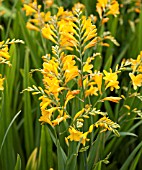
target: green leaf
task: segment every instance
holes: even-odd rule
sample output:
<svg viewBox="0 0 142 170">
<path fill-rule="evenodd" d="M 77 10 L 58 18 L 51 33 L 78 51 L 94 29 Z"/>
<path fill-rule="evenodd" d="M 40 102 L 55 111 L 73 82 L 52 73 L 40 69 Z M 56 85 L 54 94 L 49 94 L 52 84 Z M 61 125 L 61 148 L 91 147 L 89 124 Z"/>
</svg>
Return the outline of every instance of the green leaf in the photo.
<svg viewBox="0 0 142 170">
<path fill-rule="evenodd" d="M 21 112 L 20 110 L 13 118 L 10 123 L 7 129 L 3 138 L 2 143 L 0 147 L 0 155 L 6 138 L 9 131 L 15 120 L 19 115 Z"/>
<path fill-rule="evenodd" d="M 140 160 L 140 158 L 142 154 L 142 148 L 137 154 L 132 164 L 131 165 L 130 170 L 136 170 L 136 167 L 138 163 Z"/>
<path fill-rule="evenodd" d="M 65 154 L 60 144 L 59 140 L 57 140 L 57 152 L 58 166 L 58 170 L 65 170 L 65 164 L 67 159 Z"/>
<path fill-rule="evenodd" d="M 53 168 L 53 155 L 52 146 L 52 142 L 48 129 L 48 127 L 44 125 L 42 125 L 41 135 L 40 148 L 40 169 L 45 170 L 52 168 Z"/>
<path fill-rule="evenodd" d="M 73 152 L 70 152 L 67 158 L 65 170 L 67 169 L 68 170 L 72 170 L 76 168 L 77 158 L 79 150 L 80 145 L 80 141 L 76 146 L 76 143 L 73 141 L 74 142 L 70 143 L 69 148 L 71 145 L 71 151 Z"/>
<path fill-rule="evenodd" d="M 111 69 L 112 59 L 113 59 L 112 55 L 110 56 L 109 57 L 105 63 L 104 68 L 104 70 L 109 71 L 110 67 Z"/>
<path fill-rule="evenodd" d="M 17 159 L 16 164 L 14 170 L 21 170 L 21 159 L 19 154 L 17 154 Z"/>
<path fill-rule="evenodd" d="M 132 152 L 128 157 L 124 163 L 120 170 L 127 170 L 135 156 L 138 151 L 142 146 L 142 140 L 137 146 L 136 148 L 135 146 L 135 148 Z"/>
<path fill-rule="evenodd" d="M 24 92 L 24 97 L 23 95 L 24 99 L 24 127 L 25 141 L 25 145 L 27 156 L 29 156 L 29 155 L 33 149 L 34 147 L 33 130 L 33 118 L 31 106 L 31 100 L 29 92 Z M 23 89 L 27 88 L 29 85 L 29 69 L 30 65 L 29 60 L 29 52 L 27 49 L 24 63 L 24 76 Z"/>
<path fill-rule="evenodd" d="M 95 163 L 97 163 L 99 159 L 101 159 L 104 146 L 104 133 L 99 133 L 96 140 L 95 141 L 92 145 L 90 149 L 89 154 L 87 159 L 88 165 L 88 170 L 92 170 L 92 166 L 93 167 Z"/>
<path fill-rule="evenodd" d="M 128 136 L 139 137 L 135 134 L 130 132 L 119 132 L 120 136 Z"/>
</svg>

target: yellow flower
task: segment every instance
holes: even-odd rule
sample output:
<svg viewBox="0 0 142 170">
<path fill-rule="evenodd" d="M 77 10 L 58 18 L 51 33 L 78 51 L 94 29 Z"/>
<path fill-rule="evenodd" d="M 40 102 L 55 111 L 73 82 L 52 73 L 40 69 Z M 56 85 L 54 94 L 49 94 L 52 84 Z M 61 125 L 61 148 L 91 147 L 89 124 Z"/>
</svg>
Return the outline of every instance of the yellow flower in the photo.
<svg viewBox="0 0 142 170">
<path fill-rule="evenodd" d="M 45 3 L 47 7 L 48 8 L 52 6 L 54 2 L 54 0 L 45 0 Z"/>
<path fill-rule="evenodd" d="M 64 89 L 65 88 L 60 87 L 60 80 L 59 80 L 55 77 L 44 77 L 43 81 L 46 89 L 45 92 L 49 95 L 53 94 L 56 100 L 58 100 L 58 96 L 60 91 Z"/>
<path fill-rule="evenodd" d="M 112 91 L 115 89 L 113 88 L 119 89 L 120 88 L 118 84 L 120 83 L 116 80 L 118 79 L 117 73 L 118 73 L 120 72 L 116 72 L 112 73 L 112 69 L 110 67 L 110 72 L 108 72 L 105 70 L 103 71 L 105 75 L 106 76 L 102 78 L 105 80 L 106 89 L 105 87 L 106 90 L 109 86 L 110 88 L 110 90 Z"/>
<path fill-rule="evenodd" d="M 29 30 L 40 31 L 40 29 L 36 26 L 32 24 L 29 22 L 27 22 L 26 26 Z"/>
<path fill-rule="evenodd" d="M 133 70 L 133 72 L 138 71 L 138 72 L 142 72 L 142 51 L 141 51 L 136 60 L 132 59 L 130 59 L 131 63 L 131 67 Z"/>
<path fill-rule="evenodd" d="M 109 10 L 106 14 L 106 15 L 110 15 L 111 14 L 115 16 L 119 14 L 119 5 L 117 1 L 116 0 L 112 0 L 110 6 L 109 5 Z"/>
<path fill-rule="evenodd" d="M 73 120 L 75 121 L 76 119 L 84 113 L 85 109 L 83 107 L 83 109 L 76 113 Z"/>
<path fill-rule="evenodd" d="M 43 65 L 43 74 L 50 77 L 58 76 L 58 63 L 54 57 L 52 57 L 52 59 L 47 62 L 44 62 Z"/>
<path fill-rule="evenodd" d="M 28 4 L 30 5 L 24 4 L 24 8 L 22 9 L 26 11 L 26 16 L 32 15 L 33 13 L 37 13 L 36 9 L 37 7 L 37 2 L 33 2 L 33 3 Z"/>
<path fill-rule="evenodd" d="M 93 65 L 89 63 L 93 60 L 94 60 L 94 57 L 88 57 L 86 63 L 85 61 L 85 65 L 83 67 L 83 72 L 87 72 L 91 74 L 92 72 L 92 70 L 91 70 L 93 67 Z"/>
<path fill-rule="evenodd" d="M 40 104 L 41 110 L 45 110 L 51 103 L 51 101 L 48 97 L 43 95 L 44 96 L 39 97 L 39 100 L 43 100 L 42 101 Z"/>
<path fill-rule="evenodd" d="M 56 44 L 57 43 L 55 39 L 56 37 L 56 36 L 53 30 L 52 29 L 52 25 L 46 24 L 47 25 L 43 28 L 42 29 L 42 33 L 43 37 L 50 40 Z"/>
<path fill-rule="evenodd" d="M 81 137 L 81 142 L 83 145 L 84 147 L 85 145 L 87 140 L 88 141 L 91 139 L 87 139 L 87 136 L 89 132 L 86 132 L 82 134 Z"/>
<path fill-rule="evenodd" d="M 90 96 L 94 95 L 98 96 L 97 90 L 98 92 L 98 88 L 93 86 L 92 84 L 91 87 L 87 90 L 85 92 L 85 97 L 86 97 L 90 95 L 92 95 Z"/>
<path fill-rule="evenodd" d="M 69 130 L 70 135 L 67 137 L 67 140 L 70 139 L 70 141 L 74 141 L 78 142 L 81 141 L 81 143 L 85 146 L 86 141 L 89 141 L 89 139 L 87 139 L 87 136 L 89 132 L 85 132 L 85 133 L 79 131 L 72 127 L 70 127 Z"/>
<path fill-rule="evenodd" d="M 95 73 L 93 77 L 94 80 L 97 85 L 98 89 L 101 95 L 102 93 L 101 89 L 102 85 L 102 80 L 103 74 L 99 72 L 97 73 Z"/>
<path fill-rule="evenodd" d="M 105 117 L 100 118 L 94 125 L 98 128 L 99 126 L 103 128 L 104 129 L 100 132 L 103 132 L 107 130 L 112 131 L 115 133 L 115 129 L 121 127 L 119 125 L 108 118 L 104 116 Z"/>
<path fill-rule="evenodd" d="M 57 107 L 53 107 L 49 109 L 41 109 L 42 113 L 42 115 L 39 120 L 39 121 L 43 123 L 41 124 L 46 123 L 47 123 L 51 125 L 52 127 L 53 125 L 51 119 L 51 117 L 54 111 L 55 111 L 59 108 Z"/>
<path fill-rule="evenodd" d="M 83 132 L 81 132 L 72 127 L 70 127 L 69 130 L 70 135 L 66 138 L 71 140 L 69 141 L 80 141 L 81 137 L 81 134 L 82 136 Z"/>
<path fill-rule="evenodd" d="M 75 95 L 79 94 L 80 90 L 74 90 L 72 91 L 68 91 L 67 93 L 65 102 L 64 106 L 65 108 L 69 100 L 73 99 L 75 96 Z"/>
<path fill-rule="evenodd" d="M 117 103 L 119 103 L 119 101 L 123 98 L 119 97 L 115 97 L 109 96 L 111 97 L 106 97 L 101 100 L 102 101 L 109 101 Z"/>
<path fill-rule="evenodd" d="M 73 13 L 75 13 L 75 14 L 79 12 L 84 10 L 85 6 L 82 4 L 78 2 L 79 3 L 76 3 L 72 9 Z"/>
<path fill-rule="evenodd" d="M 4 77 L 3 79 L 1 73 L 0 76 L 0 89 L 1 91 L 4 90 L 3 84 L 4 80 Z"/>
<path fill-rule="evenodd" d="M 1 49 L 0 50 L 0 61 L 2 61 L 4 59 L 9 60 L 10 56 L 8 52 L 8 46 L 6 45 L 7 46 Z"/>
<path fill-rule="evenodd" d="M 134 89 L 135 90 L 138 88 L 136 87 L 141 87 L 142 85 L 142 74 L 139 74 L 135 76 L 133 73 L 129 73 L 130 78 L 131 78 Z"/>
<path fill-rule="evenodd" d="M 67 119 L 68 118 L 70 117 L 68 115 L 64 115 L 62 118 L 59 114 L 58 117 L 54 120 L 52 122 L 53 126 L 60 125 L 58 124 L 62 122 L 62 121 Z"/>
<path fill-rule="evenodd" d="M 65 79 L 65 84 L 79 75 L 79 71 L 77 66 L 75 66 L 75 62 L 76 63 L 74 59 L 73 61 L 74 55 L 66 55 L 68 56 L 63 55 L 62 57 L 63 69 L 62 69 L 64 73 Z"/>
<path fill-rule="evenodd" d="M 115 16 L 118 14 L 119 14 L 119 5 L 117 1 L 115 0 L 98 0 L 98 2 L 96 6 L 97 11 L 101 19 L 102 19 L 102 15 L 104 11 L 104 15 L 110 15 L 111 14 Z M 106 12 L 107 11 L 109 12 Z"/>
<path fill-rule="evenodd" d="M 87 44 L 84 48 L 83 53 L 89 48 L 94 47 L 95 47 L 95 46 L 97 43 L 97 37 L 94 38 L 94 39 Z"/>
</svg>

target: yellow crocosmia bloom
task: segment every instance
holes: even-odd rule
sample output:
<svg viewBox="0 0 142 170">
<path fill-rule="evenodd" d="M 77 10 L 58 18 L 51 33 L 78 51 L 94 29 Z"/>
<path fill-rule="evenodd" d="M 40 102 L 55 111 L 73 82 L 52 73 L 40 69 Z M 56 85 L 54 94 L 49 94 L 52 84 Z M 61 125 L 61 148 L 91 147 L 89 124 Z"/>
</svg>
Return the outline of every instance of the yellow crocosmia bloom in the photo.
<svg viewBox="0 0 142 170">
<path fill-rule="evenodd" d="M 86 132 L 82 134 L 81 137 L 81 142 L 83 145 L 84 146 L 85 146 L 86 142 L 90 140 L 91 139 L 87 139 L 87 136 L 89 132 Z"/>
<path fill-rule="evenodd" d="M 81 31 L 83 34 L 82 39 L 84 39 L 83 42 L 84 43 L 91 39 L 92 39 L 97 36 L 96 30 L 97 32 L 97 30 L 95 25 L 93 25 L 90 18 L 86 20 L 86 16 L 85 18 L 83 15 L 82 20 L 83 27 Z"/>
<path fill-rule="evenodd" d="M 1 91 L 4 90 L 3 84 L 4 80 L 4 77 L 3 79 L 1 73 L 0 76 L 0 89 Z"/>
<path fill-rule="evenodd" d="M 59 108 L 57 107 L 53 107 L 49 109 L 41 108 L 41 111 L 42 115 L 39 120 L 39 121 L 43 123 L 47 123 L 51 125 L 52 126 L 53 125 L 51 121 L 51 117 L 54 111 L 55 111 Z"/>
<path fill-rule="evenodd" d="M 64 76 L 65 74 L 65 84 L 79 75 L 79 71 L 77 66 L 74 66 L 72 67 L 67 70 L 66 69 Z"/>
<path fill-rule="evenodd" d="M 64 8 L 63 7 L 59 7 L 58 10 L 57 17 L 62 16 L 64 12 Z"/>
<path fill-rule="evenodd" d="M 55 77 L 50 77 L 46 76 L 48 77 L 44 76 L 43 82 L 45 86 L 46 90 L 44 91 L 49 95 L 53 94 L 56 100 L 58 100 L 58 96 L 60 91 L 62 90 L 60 86 L 60 80 L 59 80 Z"/>
<path fill-rule="evenodd" d="M 4 60 L 3 59 L 3 58 L 7 60 L 9 60 L 10 56 L 8 52 L 8 46 L 5 47 L 1 49 L 0 50 L 0 61 Z"/>
<path fill-rule="evenodd" d="M 104 10 L 108 2 L 108 0 L 98 0 L 98 3 Z"/>
<path fill-rule="evenodd" d="M 40 96 L 39 99 L 39 100 L 43 100 L 42 101 L 40 104 L 41 110 L 43 110 L 47 108 L 51 103 L 52 102 L 48 97 L 43 95 L 44 96 Z"/>
<path fill-rule="evenodd" d="M 66 138 L 70 139 L 72 141 L 79 141 L 81 138 L 81 134 L 82 136 L 83 132 L 81 132 L 72 127 L 70 127 L 69 130 L 70 135 Z"/>
<path fill-rule="evenodd" d="M 89 42 L 84 48 L 83 53 L 89 48 L 94 47 L 95 47 L 95 46 L 97 42 L 97 38 L 95 38 Z"/>
<path fill-rule="evenodd" d="M 106 15 L 110 15 L 110 14 L 115 16 L 119 14 L 119 5 L 117 1 L 116 0 L 112 0 L 110 6 L 109 5 L 109 10 L 106 14 Z"/>
<path fill-rule="evenodd" d="M 111 15 L 109 14 L 116 16 L 118 13 L 119 15 L 119 5 L 117 1 L 115 0 L 98 0 L 98 2 L 96 6 L 97 11 L 101 19 L 102 19 L 102 15 L 104 11 L 104 15 Z"/>
<path fill-rule="evenodd" d="M 32 3 L 34 4 L 30 3 L 29 5 L 25 4 L 24 5 L 23 11 L 24 9 L 26 12 L 26 16 L 32 15 L 33 13 L 37 13 L 36 9 L 33 7 L 37 7 L 37 3 L 35 2 Z"/>
<path fill-rule="evenodd" d="M 74 120 L 74 121 L 84 113 L 85 109 L 83 107 L 83 109 L 76 113 L 73 120 Z"/>
<path fill-rule="evenodd" d="M 74 55 L 66 55 L 68 56 L 63 55 L 62 57 L 63 69 L 62 69 L 64 73 L 65 79 L 65 84 L 79 75 L 79 71 L 77 66 L 75 66 L 75 62 L 76 63 L 74 59 L 73 61 Z"/>
<path fill-rule="evenodd" d="M 63 32 L 62 31 L 61 35 L 60 39 L 61 37 L 60 45 L 62 49 L 67 49 L 68 48 L 69 50 L 69 46 L 71 49 L 72 51 L 73 48 L 70 47 L 76 47 L 77 47 L 77 41 L 75 37 L 74 37 L 72 33 L 67 33 L 69 32 L 65 33 L 67 32 Z"/>
<path fill-rule="evenodd" d="M 133 73 L 129 73 L 130 78 L 131 78 L 134 89 L 135 90 L 138 88 L 136 87 L 141 87 L 142 85 L 142 74 L 139 74 L 135 76 Z"/>
<path fill-rule="evenodd" d="M 89 63 L 93 60 L 94 60 L 94 57 L 88 57 L 86 63 L 85 61 L 85 65 L 83 67 L 83 72 L 87 72 L 91 74 L 92 72 L 92 70 L 91 70 L 93 67 L 93 65 Z"/>
<path fill-rule="evenodd" d="M 110 90 L 113 91 L 115 89 L 113 88 L 118 89 L 121 87 L 118 85 L 120 83 L 117 81 L 113 81 L 113 80 L 109 82 L 108 82 L 105 89 L 109 88 L 110 86 Z"/>
<path fill-rule="evenodd" d="M 123 106 L 129 110 L 131 109 L 129 105 L 125 105 Z"/>
<path fill-rule="evenodd" d="M 119 97 L 115 97 L 111 96 L 110 97 L 106 97 L 101 100 L 102 101 L 109 101 L 117 103 L 119 103 L 119 101 L 123 98 Z"/>
<path fill-rule="evenodd" d="M 102 80 L 103 74 L 98 72 L 99 73 L 95 73 L 93 77 L 94 80 L 97 85 L 98 89 L 101 95 L 102 93 L 101 89 L 102 87 Z"/>
<path fill-rule="evenodd" d="M 113 73 L 111 68 L 110 67 L 110 72 L 108 72 L 105 70 L 103 71 L 105 75 L 103 78 L 105 81 L 106 88 L 105 88 L 106 90 L 109 86 L 110 88 L 110 90 L 112 91 L 115 89 L 113 88 L 119 89 L 120 88 L 118 84 L 120 83 L 117 81 L 118 77 L 117 73 L 118 73 L 120 72 L 115 72 Z"/>
<path fill-rule="evenodd" d="M 69 142 L 67 138 L 68 137 L 65 137 L 65 141 L 67 145 L 68 146 L 69 146 Z"/>
<path fill-rule="evenodd" d="M 93 131 L 94 125 L 93 123 L 92 125 L 90 125 L 88 132 L 91 133 Z"/>
<path fill-rule="evenodd" d="M 85 133 L 79 131 L 72 127 L 70 127 L 69 130 L 70 135 L 67 137 L 67 141 L 69 138 L 70 141 L 74 141 L 79 142 L 80 141 L 83 145 L 84 147 L 85 145 L 87 140 L 88 141 L 90 140 L 86 138 L 88 137 L 87 136 L 89 132 L 85 132 Z"/>
<path fill-rule="evenodd" d="M 96 5 L 96 9 L 100 17 L 101 18 L 102 18 L 102 14 L 105 9 L 108 2 L 108 0 L 98 0 L 98 3 Z"/>
<path fill-rule="evenodd" d="M 73 13 L 76 14 L 76 12 L 83 11 L 85 8 L 86 7 L 82 4 L 78 2 L 78 3 L 75 4 L 72 9 Z"/>
<path fill-rule="evenodd" d="M 62 19 L 62 20 L 58 22 L 59 29 L 60 39 L 60 44 L 61 48 L 65 49 L 71 47 L 69 48 L 74 47 L 76 48 L 77 46 L 77 42 L 78 42 L 74 35 L 78 35 L 78 34 L 75 29 L 77 27 L 74 22 L 70 20 Z"/>
<path fill-rule="evenodd" d="M 48 8 L 52 6 L 54 2 L 54 0 L 45 0 L 45 3 L 47 7 Z"/>
<path fill-rule="evenodd" d="M 45 14 L 44 21 L 46 22 L 50 21 L 51 17 L 51 12 L 49 11 L 46 13 Z"/>
<path fill-rule="evenodd" d="M 118 77 L 117 73 L 115 72 L 113 73 L 111 68 L 110 67 L 110 72 L 108 72 L 105 70 L 103 70 L 103 71 L 105 75 L 106 76 L 102 78 L 107 82 L 108 81 L 112 81 L 110 80 L 116 81 Z"/>
<path fill-rule="evenodd" d="M 105 129 L 104 130 L 100 132 L 106 131 L 107 130 L 112 131 L 117 128 L 120 128 L 120 126 L 116 123 L 111 120 L 105 116 L 101 118 L 94 124 L 98 129 L 99 126 Z"/>
<path fill-rule="evenodd" d="M 36 26 L 32 24 L 29 22 L 27 22 L 26 26 L 29 30 L 40 31 L 40 29 Z"/>
<path fill-rule="evenodd" d="M 43 114 L 40 118 L 39 121 L 43 123 L 42 124 L 46 123 L 52 126 L 52 122 L 51 121 L 46 115 L 47 114 Z"/>
<path fill-rule="evenodd" d="M 43 74 L 46 75 L 44 74 L 52 76 L 57 76 L 58 74 L 58 64 L 54 58 L 53 58 L 47 62 L 44 62 L 43 65 Z"/>
<path fill-rule="evenodd" d="M 136 60 L 132 59 L 130 59 L 131 65 L 132 70 L 133 68 L 133 72 L 138 71 L 138 72 L 142 72 L 142 51 L 141 51 Z"/>
<path fill-rule="evenodd" d="M 54 32 L 53 32 L 51 28 L 48 24 L 43 28 L 42 29 L 42 33 L 43 37 L 50 40 L 56 44 L 57 43 L 55 39 L 53 39 L 57 37 L 56 36 Z"/>
<path fill-rule="evenodd" d="M 69 130 L 70 135 L 66 138 L 71 140 L 69 141 L 80 141 L 80 140 L 82 136 L 83 132 L 81 132 L 72 127 L 70 127 Z"/>
<path fill-rule="evenodd" d="M 91 85 L 91 87 L 87 90 L 85 92 L 85 97 L 86 97 L 90 95 L 92 96 L 93 95 L 98 96 L 97 90 L 98 92 L 98 88 Z"/>
<path fill-rule="evenodd" d="M 65 108 L 69 100 L 73 99 L 75 96 L 76 95 L 80 93 L 80 90 L 74 90 L 72 91 L 68 91 L 67 93 L 65 102 L 64 106 Z"/>
<path fill-rule="evenodd" d="M 60 125 L 58 124 L 62 122 L 62 121 L 67 119 L 68 118 L 70 117 L 68 115 L 64 115 L 62 118 L 59 114 L 58 117 L 54 120 L 52 122 L 53 126 Z"/>
<path fill-rule="evenodd" d="M 84 88 L 86 88 L 88 84 L 88 76 L 83 80 L 83 84 Z"/>
</svg>

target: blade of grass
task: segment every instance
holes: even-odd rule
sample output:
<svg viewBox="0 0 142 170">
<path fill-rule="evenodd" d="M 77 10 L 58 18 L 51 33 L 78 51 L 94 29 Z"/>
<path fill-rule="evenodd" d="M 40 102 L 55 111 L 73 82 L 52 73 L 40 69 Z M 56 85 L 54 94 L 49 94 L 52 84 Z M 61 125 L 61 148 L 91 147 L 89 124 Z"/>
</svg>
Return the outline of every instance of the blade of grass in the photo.
<svg viewBox="0 0 142 170">
<path fill-rule="evenodd" d="M 0 147 L 0 155 L 6 138 L 11 127 L 15 120 L 19 115 L 21 112 L 20 110 L 14 117 L 10 123 L 7 129 L 3 138 L 2 143 Z"/>
<path fill-rule="evenodd" d="M 53 167 L 53 158 L 52 147 L 52 143 L 51 139 L 47 126 L 44 126 L 43 124 L 41 131 L 41 135 L 40 150 L 40 155 L 41 159 L 40 157 L 41 162 L 40 165 L 40 169 L 45 170 L 49 169 Z"/>
<path fill-rule="evenodd" d="M 26 152 L 27 156 L 29 156 L 34 147 L 33 132 L 33 123 L 31 107 L 31 100 L 29 92 L 25 91 L 27 92 L 24 92 L 24 128 L 25 142 Z M 29 85 L 29 69 L 30 65 L 29 60 L 29 52 L 27 49 L 24 63 L 24 82 L 23 89 L 27 88 Z"/>
<path fill-rule="evenodd" d="M 134 158 L 139 149 L 142 147 L 142 140 L 137 146 L 136 148 L 135 146 L 135 149 L 133 151 L 126 160 L 120 170 L 127 170 L 131 163 L 131 162 Z"/>
<path fill-rule="evenodd" d="M 140 156 L 142 155 L 142 148 L 136 156 L 130 168 L 130 170 L 136 170 L 137 169 L 137 165 L 140 160 Z"/>
<path fill-rule="evenodd" d="M 17 160 L 14 170 L 21 170 L 21 159 L 19 154 L 17 154 Z"/>
</svg>

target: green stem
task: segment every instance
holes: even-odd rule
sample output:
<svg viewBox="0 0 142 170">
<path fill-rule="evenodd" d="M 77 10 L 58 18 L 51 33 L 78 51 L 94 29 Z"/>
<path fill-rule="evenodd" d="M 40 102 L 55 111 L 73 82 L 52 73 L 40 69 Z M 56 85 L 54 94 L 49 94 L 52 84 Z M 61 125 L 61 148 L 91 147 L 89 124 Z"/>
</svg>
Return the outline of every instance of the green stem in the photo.
<svg viewBox="0 0 142 170">
<path fill-rule="evenodd" d="M 84 78 L 83 71 L 83 56 L 82 51 L 83 53 L 82 49 L 82 45 L 81 36 L 82 38 L 81 31 L 82 28 L 81 23 L 81 14 L 79 11 L 78 15 L 78 19 L 79 31 L 79 50 L 78 48 L 80 61 L 81 66 L 80 73 L 82 84 L 82 91 L 81 89 L 82 93 L 82 97 L 84 102 L 83 103 L 83 108 L 85 108 L 85 90 L 83 84 L 83 76 Z M 85 150 L 84 155 L 84 164 L 85 170 L 88 170 L 87 157 L 87 153 Z M 83 125 L 83 129 L 84 131 L 84 127 Z"/>
</svg>

